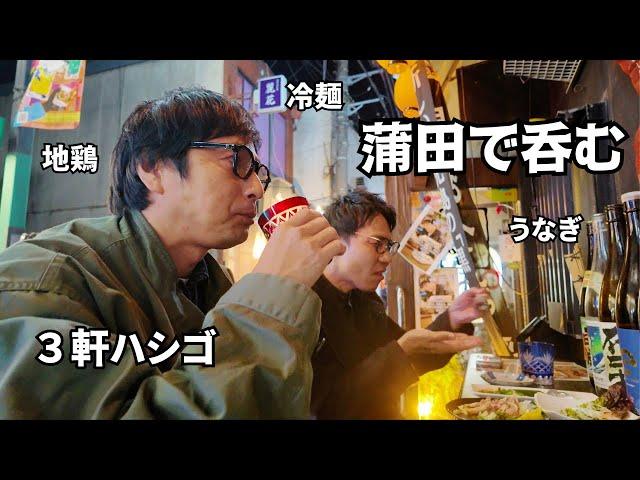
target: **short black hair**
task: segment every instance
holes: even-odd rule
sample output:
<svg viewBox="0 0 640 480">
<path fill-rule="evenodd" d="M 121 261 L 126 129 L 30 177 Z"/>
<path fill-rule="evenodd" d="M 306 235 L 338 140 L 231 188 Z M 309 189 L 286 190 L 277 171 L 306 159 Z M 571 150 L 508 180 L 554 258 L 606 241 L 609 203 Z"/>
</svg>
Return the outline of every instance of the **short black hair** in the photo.
<svg viewBox="0 0 640 480">
<path fill-rule="evenodd" d="M 189 144 L 194 141 L 205 141 L 213 137 L 238 135 L 254 145 L 256 152 L 260 147 L 260 135 L 250 114 L 238 103 L 221 94 L 199 87 L 182 87 L 166 92 L 162 98 L 142 102 L 138 105 L 123 124 L 122 131 L 114 149 L 111 159 L 111 183 L 109 189 L 109 208 L 113 214 L 122 215 L 124 209 L 143 210 L 149 205 L 148 190 L 137 174 L 137 165 L 142 165 L 151 170 L 158 162 L 172 162 L 182 178 L 186 178 L 188 174 L 186 156 Z"/>
<path fill-rule="evenodd" d="M 333 226 L 341 237 L 345 238 L 354 235 L 356 231 L 364 226 L 378 214 L 382 214 L 392 231 L 396 225 L 396 213 L 394 208 L 388 204 L 376 194 L 363 190 L 355 190 L 334 200 L 325 210 L 324 214 L 331 226 Z"/>
</svg>

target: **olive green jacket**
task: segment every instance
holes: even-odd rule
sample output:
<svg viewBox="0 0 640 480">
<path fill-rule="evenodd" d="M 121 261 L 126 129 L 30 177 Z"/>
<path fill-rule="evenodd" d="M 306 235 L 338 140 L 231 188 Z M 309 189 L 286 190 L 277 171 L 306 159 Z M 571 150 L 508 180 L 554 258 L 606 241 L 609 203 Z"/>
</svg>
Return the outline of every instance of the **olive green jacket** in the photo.
<svg viewBox="0 0 640 480">
<path fill-rule="evenodd" d="M 289 279 L 263 274 L 248 274 L 233 286 L 213 257 L 205 256 L 209 277 L 203 286 L 206 315 L 179 290 L 175 265 L 154 230 L 139 211 L 126 211 L 124 216 L 74 220 L 42 232 L 33 239 L 20 242 L 0 253 L 0 419 L 197 419 L 308 418 L 312 377 L 310 356 L 319 334 L 321 299 L 310 289 Z M 215 340 L 215 366 L 182 365 L 181 354 L 203 354 L 203 345 L 187 345 L 166 362 L 153 366 L 148 361 L 137 366 L 131 343 L 117 365 L 108 361 L 118 334 L 136 333 L 143 347 L 157 330 L 167 337 L 155 353 L 146 349 L 146 359 L 163 352 L 174 339 L 214 325 L 219 335 Z M 80 369 L 71 359 L 71 331 L 79 326 L 109 330 L 111 347 L 104 357 L 104 368 L 96 368 L 93 362 Z M 62 334 L 64 357 L 55 365 L 46 365 L 35 359 L 45 348 L 36 337 L 47 329 Z"/>
</svg>

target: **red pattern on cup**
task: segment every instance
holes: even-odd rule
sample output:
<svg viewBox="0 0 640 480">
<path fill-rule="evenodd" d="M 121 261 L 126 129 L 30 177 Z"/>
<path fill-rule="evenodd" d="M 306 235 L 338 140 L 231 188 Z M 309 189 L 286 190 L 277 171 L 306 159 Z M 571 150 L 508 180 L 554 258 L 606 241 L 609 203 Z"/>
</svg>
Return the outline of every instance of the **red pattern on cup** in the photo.
<svg viewBox="0 0 640 480">
<path fill-rule="evenodd" d="M 262 213 L 258 220 L 258 224 L 268 240 L 275 230 L 280 224 L 285 222 L 299 211 L 305 208 L 309 208 L 308 202 L 305 197 L 298 196 L 294 197 L 291 197 L 276 203 Z"/>
</svg>

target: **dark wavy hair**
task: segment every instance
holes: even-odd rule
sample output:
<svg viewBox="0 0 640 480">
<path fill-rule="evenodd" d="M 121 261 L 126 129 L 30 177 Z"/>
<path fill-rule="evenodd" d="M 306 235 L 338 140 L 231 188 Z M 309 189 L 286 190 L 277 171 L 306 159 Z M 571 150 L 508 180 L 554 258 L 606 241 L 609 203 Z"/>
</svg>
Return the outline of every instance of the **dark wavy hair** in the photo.
<svg viewBox="0 0 640 480">
<path fill-rule="evenodd" d="M 324 215 L 328 221 L 336 230 L 341 237 L 346 238 L 355 234 L 357 230 L 364 226 L 378 214 L 382 214 L 392 231 L 396 225 L 396 213 L 394 208 L 388 204 L 377 195 L 364 190 L 355 190 L 333 201 L 325 210 Z"/>
<path fill-rule="evenodd" d="M 188 146 L 192 141 L 204 141 L 213 137 L 231 136 L 235 135 L 242 137 L 249 143 L 253 143 L 257 151 L 260 146 L 260 136 L 250 115 L 240 104 L 222 95 L 200 87 L 176 88 L 167 92 L 161 98 L 140 103 L 125 121 L 111 158 L 111 181 L 109 189 L 109 208 L 112 213 L 121 216 L 125 208 L 143 211 L 149 204 L 148 190 L 137 174 L 137 165 L 143 165 L 147 169 L 152 169 L 160 162 L 172 162 L 182 178 L 188 177 L 186 157 Z"/>
</svg>

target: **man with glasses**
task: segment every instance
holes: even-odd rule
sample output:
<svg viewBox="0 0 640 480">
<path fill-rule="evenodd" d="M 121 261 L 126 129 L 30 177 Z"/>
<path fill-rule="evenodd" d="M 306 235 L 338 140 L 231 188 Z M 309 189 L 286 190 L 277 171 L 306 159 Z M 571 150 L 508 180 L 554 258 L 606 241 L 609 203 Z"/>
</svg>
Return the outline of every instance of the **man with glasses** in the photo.
<svg viewBox="0 0 640 480">
<path fill-rule="evenodd" d="M 399 396 L 425 372 L 443 367 L 449 360 L 452 354 L 480 345 L 482 340 L 472 336 L 473 330 L 470 322 L 482 315 L 488 296 L 483 289 L 471 289 L 465 292 L 426 329 L 402 330 L 385 312 L 383 304 L 375 291 L 399 246 L 398 242 L 392 240 L 392 232 L 396 223 L 395 210 L 376 195 L 365 191 L 354 191 L 334 201 L 325 211 L 325 216 L 345 243 L 346 251 L 342 256 L 334 258 L 313 288 L 322 300 L 322 323 L 320 337 L 312 358 L 314 376 L 312 392 L 312 412 L 317 419 L 386 419 L 401 418 L 399 407 Z"/>
<path fill-rule="evenodd" d="M 254 270 L 233 285 L 208 250 L 230 248 L 245 241 L 256 214 L 256 204 L 270 183 L 269 171 L 255 156 L 261 140 L 250 115 L 237 103 L 201 87 L 170 91 L 162 98 L 141 103 L 126 120 L 112 155 L 109 205 L 113 216 L 75 220 L 49 229 L 0 252 L 0 419 L 126 419 L 308 418 L 312 375 L 310 359 L 320 328 L 320 300 L 311 288 L 332 258 L 345 250 L 336 232 L 320 214 L 312 210 L 302 211 L 275 231 Z"/>
</svg>

